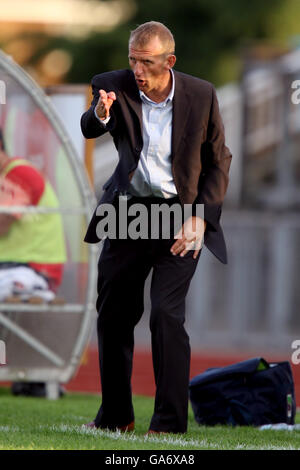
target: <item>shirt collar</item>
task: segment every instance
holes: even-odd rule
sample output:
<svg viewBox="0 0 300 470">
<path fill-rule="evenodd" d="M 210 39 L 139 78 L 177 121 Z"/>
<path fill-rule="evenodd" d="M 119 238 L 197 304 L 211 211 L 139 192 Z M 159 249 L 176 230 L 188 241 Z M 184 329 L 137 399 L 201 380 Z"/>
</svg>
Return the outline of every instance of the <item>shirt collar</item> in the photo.
<svg viewBox="0 0 300 470">
<path fill-rule="evenodd" d="M 172 69 L 170 69 L 172 80 L 172 86 L 169 94 L 165 100 L 163 102 L 157 103 L 151 100 L 145 93 L 140 90 L 139 89 L 140 98 L 141 98 L 143 102 L 147 102 L 148 104 L 152 104 L 162 106 L 160 107 L 164 106 L 173 100 L 175 91 L 175 82 L 174 73 Z"/>
</svg>

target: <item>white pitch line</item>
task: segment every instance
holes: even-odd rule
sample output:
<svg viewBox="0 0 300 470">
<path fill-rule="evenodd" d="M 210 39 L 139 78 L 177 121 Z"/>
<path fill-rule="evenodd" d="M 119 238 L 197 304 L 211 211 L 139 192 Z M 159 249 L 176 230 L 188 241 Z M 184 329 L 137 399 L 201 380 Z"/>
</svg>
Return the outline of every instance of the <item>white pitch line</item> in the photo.
<svg viewBox="0 0 300 470">
<path fill-rule="evenodd" d="M 167 436 L 146 436 L 142 437 L 138 436 L 133 432 L 128 432 L 122 433 L 119 431 L 112 431 L 87 428 L 83 426 L 62 424 L 57 426 L 43 426 L 43 428 L 57 432 L 75 433 L 79 435 L 90 435 L 96 437 L 105 437 L 120 441 L 135 442 L 143 444 L 144 443 L 164 443 L 184 448 L 191 447 L 197 449 L 209 448 L 214 449 L 224 449 L 229 448 L 225 442 L 223 446 L 220 444 L 215 444 L 206 439 L 199 440 L 186 438 Z M 230 449 L 235 450 L 241 449 L 250 450 L 298 450 L 300 449 L 290 445 L 288 446 L 277 446 L 269 445 L 261 447 L 244 444 L 238 444 Z"/>
<path fill-rule="evenodd" d="M 4 426 L 0 426 L 0 432 L 18 432 L 20 429 L 18 427 L 14 426 L 10 426 L 2 425 Z"/>
<path fill-rule="evenodd" d="M 181 447 L 185 447 L 190 446 L 197 448 L 202 444 L 198 441 L 193 439 L 189 439 L 175 438 L 167 436 L 162 436 L 158 437 L 152 436 L 146 436 L 142 437 L 138 436 L 133 432 L 125 432 L 104 430 L 87 428 L 83 426 L 73 425 L 68 425 L 63 424 L 56 426 L 42 426 L 42 428 L 54 431 L 55 432 L 60 432 L 75 433 L 81 435 L 90 435 L 96 437 L 105 437 L 116 440 L 121 441 L 143 443 L 149 442 L 158 443 L 164 443 L 173 445 L 177 445 Z"/>
<path fill-rule="evenodd" d="M 37 429 L 42 431 L 45 430 L 51 431 L 57 433 L 69 433 L 84 436 L 89 435 L 95 437 L 106 437 L 117 441 L 134 442 L 142 444 L 145 443 L 163 443 L 183 448 L 192 448 L 200 450 L 206 448 L 221 450 L 228 449 L 228 445 L 225 441 L 223 446 L 221 440 L 219 444 L 212 443 L 207 439 L 198 440 L 194 439 L 185 439 L 180 437 L 164 436 L 146 436 L 142 437 L 138 436 L 134 433 L 128 432 L 122 433 L 119 431 L 112 431 L 87 428 L 83 426 L 62 424 L 60 425 L 40 425 Z M 232 450 L 298 450 L 300 449 L 291 445 L 285 446 L 268 445 L 259 447 L 240 443 L 229 448 Z M 22 428 L 11 426 L 0 426 L 0 432 L 6 433 L 19 432 L 24 432 Z M 31 431 L 35 431 L 33 427 Z"/>
</svg>

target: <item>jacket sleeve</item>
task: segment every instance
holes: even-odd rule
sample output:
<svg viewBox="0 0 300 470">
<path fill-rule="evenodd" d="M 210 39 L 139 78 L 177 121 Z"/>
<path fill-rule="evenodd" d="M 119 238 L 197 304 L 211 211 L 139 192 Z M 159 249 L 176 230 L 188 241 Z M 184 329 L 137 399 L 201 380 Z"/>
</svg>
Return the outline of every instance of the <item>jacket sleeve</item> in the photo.
<svg viewBox="0 0 300 470">
<path fill-rule="evenodd" d="M 90 108 L 82 115 L 81 120 L 81 129 L 84 136 L 86 139 L 99 137 L 108 131 L 112 131 L 115 127 L 116 123 L 115 114 L 111 106 L 110 110 L 110 114 L 111 118 L 107 124 L 108 125 L 102 126 L 101 124 L 95 116 L 94 111 L 99 99 L 99 90 L 102 89 L 107 90 L 107 85 L 100 80 L 95 77 L 92 80 L 92 87 L 93 99 Z"/>
<path fill-rule="evenodd" d="M 207 132 L 207 137 L 201 149 L 202 171 L 199 179 L 198 190 L 198 196 L 193 204 L 204 204 L 204 218 L 207 222 L 207 230 L 217 230 L 221 214 L 222 206 L 229 180 L 229 172 L 232 156 L 230 151 L 225 144 L 224 128 L 220 112 L 215 89 L 212 86 L 212 99 L 208 125 Z"/>
</svg>

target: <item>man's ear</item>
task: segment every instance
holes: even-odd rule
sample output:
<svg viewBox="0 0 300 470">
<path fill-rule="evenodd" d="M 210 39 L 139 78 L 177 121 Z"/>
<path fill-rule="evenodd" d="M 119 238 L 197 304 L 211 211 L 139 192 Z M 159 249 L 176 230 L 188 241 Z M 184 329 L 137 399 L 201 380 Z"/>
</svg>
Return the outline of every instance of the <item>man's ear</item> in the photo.
<svg viewBox="0 0 300 470">
<path fill-rule="evenodd" d="M 168 68 L 170 69 L 173 68 L 176 62 L 176 56 L 174 54 L 170 54 L 167 59 L 168 64 Z"/>
</svg>

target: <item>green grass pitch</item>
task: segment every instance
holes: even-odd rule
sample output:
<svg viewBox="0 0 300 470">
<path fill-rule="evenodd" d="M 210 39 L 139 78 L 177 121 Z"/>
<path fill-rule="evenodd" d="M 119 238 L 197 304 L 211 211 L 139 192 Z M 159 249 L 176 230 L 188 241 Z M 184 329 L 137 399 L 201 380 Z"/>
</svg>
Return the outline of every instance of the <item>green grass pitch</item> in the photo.
<svg viewBox="0 0 300 470">
<path fill-rule="evenodd" d="M 188 433 L 183 435 L 176 435 L 172 434 L 157 436 L 145 436 L 153 410 L 153 398 L 137 396 L 134 397 L 136 428 L 134 432 L 124 433 L 85 429 L 82 425 L 90 421 L 94 416 L 100 401 L 99 396 L 74 393 L 69 393 L 63 398 L 56 401 L 51 401 L 39 398 L 23 397 L 13 397 L 8 388 L 0 388 L 0 449 L 37 450 L 55 449 L 60 450 L 138 450 L 142 449 L 149 450 L 205 450 L 239 450 L 287 450 L 300 449 L 300 431 L 278 431 L 274 430 L 262 431 L 256 428 L 248 427 L 237 427 L 221 426 L 211 427 L 197 426 L 190 408 Z M 300 424 L 300 416 L 298 412 L 296 421 Z"/>
</svg>

